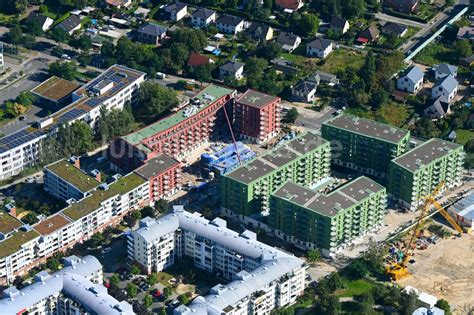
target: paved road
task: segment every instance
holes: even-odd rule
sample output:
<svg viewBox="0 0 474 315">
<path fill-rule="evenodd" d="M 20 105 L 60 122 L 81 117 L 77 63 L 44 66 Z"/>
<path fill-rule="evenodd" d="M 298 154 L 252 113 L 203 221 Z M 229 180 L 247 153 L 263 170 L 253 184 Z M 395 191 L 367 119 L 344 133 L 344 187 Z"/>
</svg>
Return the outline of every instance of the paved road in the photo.
<svg viewBox="0 0 474 315">
<path fill-rule="evenodd" d="M 423 28 L 428 27 L 428 24 L 424 23 L 422 23 L 406 19 L 400 18 L 379 12 L 375 14 L 376 18 L 383 21 L 396 23 L 401 24 L 408 26 L 411 26 L 419 28 Z"/>
</svg>

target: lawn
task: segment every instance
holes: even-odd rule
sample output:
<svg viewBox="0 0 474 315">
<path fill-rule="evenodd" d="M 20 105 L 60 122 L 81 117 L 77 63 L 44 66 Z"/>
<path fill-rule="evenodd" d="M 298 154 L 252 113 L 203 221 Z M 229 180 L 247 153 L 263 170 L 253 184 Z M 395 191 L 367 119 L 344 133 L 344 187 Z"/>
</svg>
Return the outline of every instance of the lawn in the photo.
<svg viewBox="0 0 474 315">
<path fill-rule="evenodd" d="M 336 296 L 341 297 L 352 297 L 360 295 L 364 293 L 372 290 L 377 284 L 369 280 L 363 279 L 359 279 L 357 280 L 350 281 L 346 280 L 344 281 L 345 285 L 345 289 L 342 289 L 335 292 Z"/>
<path fill-rule="evenodd" d="M 451 48 L 447 47 L 440 43 L 432 43 L 427 46 L 416 56 L 415 55 L 414 61 L 422 64 L 429 65 L 441 64 L 442 63 L 457 64 L 456 52 Z"/>
<path fill-rule="evenodd" d="M 1 13 L 0 14 L 0 24 L 8 24 L 14 17 L 14 15 L 8 15 Z"/>
<path fill-rule="evenodd" d="M 157 274 L 158 278 L 158 282 L 162 284 L 162 285 L 167 287 L 170 286 L 169 280 L 173 278 L 174 276 L 168 273 L 164 272 L 158 272 Z"/>
<path fill-rule="evenodd" d="M 454 132 L 456 132 L 456 142 L 460 144 L 465 145 L 469 139 L 474 139 L 474 131 L 472 131 L 464 129 L 458 129 Z"/>
<path fill-rule="evenodd" d="M 340 75 L 347 71 L 348 68 L 353 68 L 356 72 L 362 67 L 365 61 L 365 57 L 363 54 L 353 51 L 342 49 L 338 49 L 331 53 L 327 58 L 323 65 L 319 66 L 319 70 L 332 73 L 338 75 Z"/>
</svg>

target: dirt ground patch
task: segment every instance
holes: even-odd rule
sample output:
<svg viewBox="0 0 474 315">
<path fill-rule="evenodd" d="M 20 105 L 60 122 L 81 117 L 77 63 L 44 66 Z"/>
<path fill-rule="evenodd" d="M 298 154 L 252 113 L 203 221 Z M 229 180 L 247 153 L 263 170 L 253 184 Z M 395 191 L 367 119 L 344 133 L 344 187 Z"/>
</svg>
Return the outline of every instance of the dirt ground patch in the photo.
<svg viewBox="0 0 474 315">
<path fill-rule="evenodd" d="M 194 285 L 186 284 L 179 284 L 175 290 L 176 294 L 180 295 L 184 294 L 189 293 L 189 292 L 194 293 L 195 289 L 195 287 Z"/>
<path fill-rule="evenodd" d="M 400 281 L 400 285 L 405 286 L 410 285 L 420 290 L 448 300 L 455 311 L 454 314 L 467 314 L 464 310 L 474 307 L 474 235 L 463 234 L 461 238 L 443 240 L 436 245 L 433 245 L 422 251 L 416 251 L 414 258 L 417 262 L 413 265 L 409 266 L 411 276 Z"/>
</svg>

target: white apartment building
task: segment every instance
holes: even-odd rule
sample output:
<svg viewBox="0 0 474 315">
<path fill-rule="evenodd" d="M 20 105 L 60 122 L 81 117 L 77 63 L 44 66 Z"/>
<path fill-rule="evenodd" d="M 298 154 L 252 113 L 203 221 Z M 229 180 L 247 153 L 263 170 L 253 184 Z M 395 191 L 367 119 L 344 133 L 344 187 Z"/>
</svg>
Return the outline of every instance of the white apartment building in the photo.
<svg viewBox="0 0 474 315">
<path fill-rule="evenodd" d="M 103 106 L 109 110 L 114 108 L 123 109 L 125 103 L 129 101 L 134 101 L 135 92 L 143 81 L 145 77 L 145 73 L 119 65 L 113 65 L 94 80 L 82 87 L 72 93 L 73 103 L 53 114 L 36 122 L 32 126 L 28 126 L 14 133 L 7 135 L 0 139 L 0 180 L 6 179 L 18 174 L 27 167 L 35 165 L 38 160 L 38 148 L 40 140 L 48 136 L 49 132 L 55 132 L 61 123 L 69 124 L 75 121 L 81 120 L 93 126 L 97 118 L 100 114 L 100 108 Z"/>
<path fill-rule="evenodd" d="M 149 273 L 162 271 L 184 256 L 192 257 L 196 267 L 211 272 L 232 282 L 226 285 L 220 284 L 211 289 L 210 296 L 198 297 L 188 306 L 181 305 L 173 311 L 175 315 L 200 314 L 269 314 L 272 309 L 289 305 L 295 302 L 297 297 L 304 293 L 305 273 L 304 263 L 301 259 L 257 241 L 255 232 L 246 231 L 240 234 L 227 228 L 225 220 L 218 218 L 211 221 L 204 219 L 198 214 L 192 214 L 184 210 L 182 206 L 175 206 L 172 213 L 158 219 L 145 218 L 140 223 L 140 228 L 129 235 L 128 242 L 128 257 Z"/>
<path fill-rule="evenodd" d="M 50 314 L 73 315 L 91 314 L 130 315 L 135 314 L 131 305 L 125 301 L 120 302 L 108 294 L 107 290 L 102 284 L 102 267 L 99 261 L 93 256 L 86 256 L 81 259 L 75 256 L 70 256 L 63 259 L 64 268 L 56 273 L 50 274 L 44 271 L 36 274 L 34 283 L 20 290 L 13 286 L 3 291 L 3 297 L 0 301 L 0 312 L 5 315 L 22 314 Z"/>
<path fill-rule="evenodd" d="M 9 234 L 0 234 L 3 238 L 0 242 L 0 283 L 11 283 L 16 276 L 25 274 L 31 268 L 43 262 L 50 256 L 58 251 L 71 247 L 78 242 L 82 242 L 90 238 L 94 234 L 120 222 L 124 215 L 130 211 L 140 209 L 149 204 L 149 182 L 134 172 L 122 177 L 117 177 L 112 184 L 102 184 L 94 190 L 88 193 L 87 197 L 77 201 L 72 201 L 69 206 L 57 213 L 37 223 L 31 227 L 27 225 L 14 228 Z"/>
</svg>

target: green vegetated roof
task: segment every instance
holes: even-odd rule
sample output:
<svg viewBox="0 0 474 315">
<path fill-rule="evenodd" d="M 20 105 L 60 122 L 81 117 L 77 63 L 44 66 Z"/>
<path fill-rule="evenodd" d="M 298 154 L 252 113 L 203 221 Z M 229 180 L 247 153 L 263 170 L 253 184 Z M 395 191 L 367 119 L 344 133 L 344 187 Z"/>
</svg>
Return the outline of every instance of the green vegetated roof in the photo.
<svg viewBox="0 0 474 315">
<path fill-rule="evenodd" d="M 107 189 L 99 188 L 92 192 L 91 195 L 71 205 L 62 212 L 73 220 L 78 220 L 84 216 L 98 209 L 102 202 L 116 195 L 124 194 L 146 182 L 146 180 L 140 176 L 134 173 L 128 175 L 121 178 L 115 182 L 109 185 Z"/>
<path fill-rule="evenodd" d="M 22 224 L 21 222 L 7 213 L 5 212 L 1 212 L 0 215 L 0 233 L 4 233 L 4 234 L 8 233 L 21 226 Z"/>
<path fill-rule="evenodd" d="M 29 231 L 24 231 L 18 230 L 20 231 L 14 232 L 12 236 L 0 242 L 0 258 L 6 257 L 16 252 L 20 249 L 20 246 L 30 241 L 39 236 L 37 232 L 33 230 Z"/>
<path fill-rule="evenodd" d="M 184 108 L 179 111 L 160 120 L 142 129 L 123 137 L 122 138 L 130 143 L 135 145 L 138 144 L 145 139 L 150 137 L 158 133 L 168 129 L 180 123 L 188 118 L 184 114 L 186 108 Z M 211 84 L 200 92 L 193 98 L 199 99 L 203 103 L 205 103 L 205 105 L 199 108 L 197 114 L 206 108 L 214 102 L 210 101 L 209 103 L 208 95 L 209 96 L 216 100 L 228 94 L 232 94 L 234 90 Z"/>
<path fill-rule="evenodd" d="M 47 166 L 46 169 L 52 172 L 61 178 L 70 183 L 83 192 L 89 191 L 97 187 L 101 183 L 94 178 L 95 177 L 90 176 L 78 168 L 74 165 L 65 160 L 62 160 L 58 162 Z"/>
</svg>

